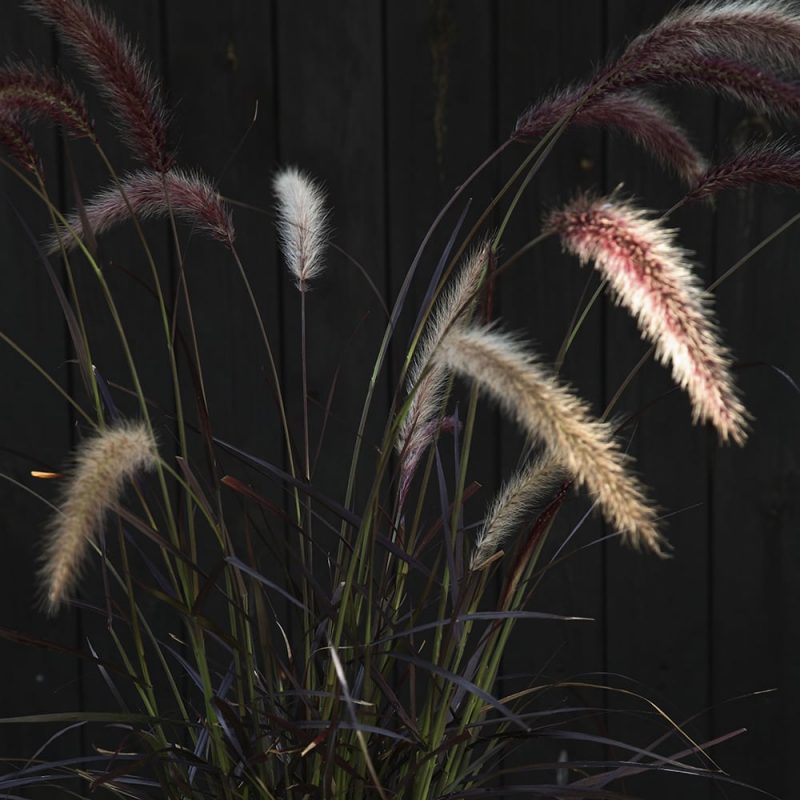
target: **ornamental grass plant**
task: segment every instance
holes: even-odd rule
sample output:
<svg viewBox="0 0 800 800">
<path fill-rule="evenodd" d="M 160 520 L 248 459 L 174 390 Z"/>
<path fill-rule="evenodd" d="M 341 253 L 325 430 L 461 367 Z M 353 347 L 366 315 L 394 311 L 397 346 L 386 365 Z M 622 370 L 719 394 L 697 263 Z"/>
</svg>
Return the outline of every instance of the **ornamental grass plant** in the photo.
<svg viewBox="0 0 800 800">
<path fill-rule="evenodd" d="M 331 397 L 314 402 L 309 393 L 309 301 L 317 285 L 336 279 L 325 266 L 337 242 L 336 209 L 347 205 L 300 165 L 277 167 L 260 211 L 224 194 L 224 184 L 183 160 L 173 131 L 181 112 L 170 110 L 145 54 L 108 14 L 85 0 L 25 0 L 25 6 L 51 28 L 90 82 L 137 165 L 125 171 L 111 161 L 79 86 L 60 73 L 19 59 L 0 67 L 0 164 L 46 208 L 51 227 L 36 232 L 30 267 L 48 271 L 67 328 L 75 377 L 68 390 L 9 334 L 0 337 L 72 413 L 76 444 L 58 472 L 33 474 L 27 489 L 51 507 L 51 525 L 41 533 L 39 581 L 29 595 L 53 621 L 79 612 L 96 623 L 85 647 L 70 654 L 103 677 L 108 707 L 3 719 L 2 724 L 52 726 L 37 753 L 3 754 L 0 797 L 112 795 L 123 798 L 349 798 L 470 798 L 503 796 L 614 798 L 637 796 L 630 778 L 652 771 L 680 780 L 738 784 L 714 762 L 710 749 L 735 734 L 700 742 L 646 696 L 634 700 L 663 723 L 656 741 L 612 740 L 598 723 L 609 710 L 563 699 L 563 691 L 605 691 L 608 705 L 634 694 L 594 676 L 553 681 L 532 675 L 522 690 L 503 693 L 502 658 L 523 626 L 590 623 L 534 609 L 544 576 L 561 568 L 572 532 L 562 524 L 562 508 L 585 495 L 611 538 L 649 558 L 668 557 L 671 549 L 658 502 L 640 478 L 627 446 L 641 413 L 619 416 L 619 397 L 648 358 L 659 361 L 692 405 L 686 424 L 708 425 L 722 445 L 744 445 L 750 425 L 746 397 L 737 387 L 734 358 L 714 317 L 714 290 L 744 266 L 763 241 L 708 287 L 670 220 L 687 203 L 706 215 L 716 194 L 755 183 L 800 185 L 800 149 L 787 138 L 755 143 L 719 163 L 709 163 L 654 90 L 677 85 L 719 93 L 763 114 L 790 121 L 800 114 L 800 8 L 779 0 L 734 0 L 682 6 L 609 57 L 587 81 L 554 92 L 522 113 L 513 132 L 459 186 L 437 216 L 388 304 L 368 383 L 343 389 L 358 402 L 358 422 L 345 447 L 328 454 Z M 262 404 L 282 443 L 274 453 L 220 437 L 208 386 L 227 377 L 206 369 L 192 301 L 193 274 L 189 244 L 209 249 L 241 281 L 250 305 L 221 312 L 253 317 L 259 334 Z M 685 186 L 671 209 L 653 210 L 621 187 L 609 194 L 576 192 L 541 209 L 541 220 L 518 220 L 519 203 L 568 129 L 584 125 L 616 130 L 676 174 Z M 516 266 L 549 237 L 561 241 L 564 269 L 594 268 L 601 288 L 564 312 L 565 337 L 555 364 L 504 326 L 493 301 L 497 282 L 513 282 Z M 558 373 L 591 308 L 607 299 L 631 316 L 649 350 L 599 415 Z M 297 291 L 300 387 L 287 388 L 276 355 L 275 326 L 252 282 L 257 265 L 240 256 L 237 215 L 261 212 L 276 227 L 287 284 Z M 470 457 L 475 432 L 492 406 L 517 426 L 523 457 L 496 496 L 477 509 Z M 41 121 L 59 126 L 67 151 L 79 138 L 107 174 L 104 187 L 78 187 L 74 208 L 55 196 L 30 128 Z M 106 234 L 127 227 L 137 252 L 129 279 L 146 288 L 158 351 L 137 346 L 137 332 L 123 319 L 102 245 Z M 515 159 L 513 173 L 485 205 L 468 200 L 471 184 L 501 157 Z M 165 286 L 148 223 L 155 218 L 167 223 L 178 281 Z M 167 363 L 175 412 L 156 401 L 141 366 L 156 359 Z M 125 376 L 110 380 L 94 356 L 100 337 L 115 339 L 124 357 Z M 66 759 L 49 758 L 51 744 L 77 727 L 86 733 L 84 750 Z M 110 322 L 101 332 L 90 326 L 83 293 L 90 282 Z M 320 457 L 334 464 L 344 490 L 337 494 L 317 478 Z M 528 242 L 514 253 L 503 246 L 510 223 L 528 225 Z M 3 637 L 57 650 L 54 642 L 3 629 Z M 376 402 L 377 386 L 390 380 L 389 414 Z M 411 286 L 421 286 L 421 305 L 409 304 Z M 405 349 L 397 364 L 387 357 L 398 345 Z"/>
</svg>

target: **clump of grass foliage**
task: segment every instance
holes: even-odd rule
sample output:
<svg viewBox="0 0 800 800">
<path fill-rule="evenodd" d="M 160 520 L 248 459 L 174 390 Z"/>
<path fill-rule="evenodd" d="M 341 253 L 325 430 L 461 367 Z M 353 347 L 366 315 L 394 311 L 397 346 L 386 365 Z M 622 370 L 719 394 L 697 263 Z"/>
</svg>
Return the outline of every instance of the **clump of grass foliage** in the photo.
<svg viewBox="0 0 800 800">
<path fill-rule="evenodd" d="M 62 75 L 23 62 L 0 67 L 0 135 L 4 167 L 30 189 L 52 216 L 42 250 L 63 262 L 67 286 L 58 292 L 80 378 L 70 395 L 18 344 L 3 336 L 69 403 L 80 435 L 71 466 L 55 477 L 62 494 L 42 540 L 40 576 L 43 613 L 96 615 L 106 635 L 81 656 L 104 677 L 116 705 L 106 712 L 44 714 L 3 723 L 48 723 L 92 726 L 91 749 L 65 761 L 48 761 L 48 747 L 4 762 L 0 794 L 10 798 L 38 786 L 76 797 L 91 789 L 126 798 L 486 798 L 510 791 L 541 797 L 617 798 L 620 781 L 644 771 L 661 770 L 730 781 L 694 742 L 664 714 L 664 737 L 655 743 L 618 743 L 592 732 L 596 709 L 564 706 L 551 692 L 579 684 L 534 682 L 510 696 L 498 696 L 498 673 L 514 627 L 552 616 L 530 610 L 541 575 L 559 564 L 542 558 L 544 540 L 562 534 L 555 522 L 576 490 L 585 490 L 622 544 L 663 555 L 668 549 L 656 511 L 619 439 L 628 422 L 611 420 L 619 392 L 600 418 L 524 343 L 501 331 L 493 318 L 492 287 L 502 272 L 548 237 L 559 237 L 565 251 L 597 269 L 612 298 L 632 316 L 655 354 L 689 396 L 695 422 L 714 426 L 722 442 L 744 443 L 749 423 L 712 310 L 713 286 L 703 287 L 668 218 L 675 208 L 753 182 L 800 184 L 800 152 L 790 142 L 760 143 L 722 164 L 708 165 L 667 109 L 648 94 L 653 85 L 686 85 L 722 93 L 762 113 L 791 119 L 800 113 L 800 16 L 794 5 L 776 0 L 740 0 L 684 6 L 632 41 L 587 81 L 555 93 L 523 113 L 513 133 L 457 190 L 431 226 L 390 309 L 350 451 L 336 454 L 347 488 L 338 498 L 316 487 L 307 394 L 306 296 L 316 283 L 335 279 L 324 271 L 331 238 L 329 201 L 318 180 L 293 167 L 274 175 L 274 213 L 288 280 L 300 294 L 303 427 L 293 431 L 266 321 L 250 283 L 250 266 L 239 257 L 234 216 L 212 179 L 182 166 L 179 152 L 168 148 L 170 116 L 146 59 L 110 18 L 84 0 L 27 0 L 26 5 L 53 28 L 98 89 L 139 167 L 120 175 L 107 156 L 79 90 Z M 284 452 L 252 453 L 247 442 L 220 441 L 206 399 L 207 381 L 191 314 L 192 276 L 182 261 L 181 237 L 186 226 L 238 270 L 258 323 L 269 390 L 264 398 L 282 431 Z M 647 211 L 630 197 L 582 195 L 548 214 L 523 251 L 503 256 L 503 237 L 520 199 L 567 129 L 577 124 L 616 128 L 686 182 L 686 193 L 663 215 Z M 173 419 L 152 403 L 138 366 L 153 353 L 135 351 L 98 252 L 97 238 L 118 224 L 131 226 L 141 247 L 144 276 L 160 321 L 178 411 Z M 477 525 L 466 525 L 471 445 L 482 393 L 518 423 L 531 455 L 496 496 Z M 88 139 L 108 172 L 108 185 L 69 212 L 54 200 L 28 128 L 41 119 L 59 125 L 65 136 Z M 91 274 L 106 305 L 127 364 L 127 382 L 110 388 L 92 359 L 97 337 L 83 315 L 77 270 Z M 517 156 L 517 169 L 467 231 L 458 221 L 443 252 L 431 254 L 430 242 L 474 180 L 502 153 Z M 363 446 L 376 385 L 404 312 L 416 320 L 377 448 Z M 141 222 L 154 217 L 169 220 L 180 277 L 174 298 L 164 287 Z M 406 306 L 423 255 L 438 264 L 419 308 Z M 262 473 L 282 492 L 282 505 L 245 477 L 244 468 Z M 538 758 L 537 744 L 548 738 L 564 743 L 566 759 Z M 439 447 L 455 441 L 455 480 L 445 480 Z M 451 403 L 454 381 L 471 386 L 464 420 Z M 525 742 L 524 786 L 503 760 Z M 603 761 L 589 755 L 597 745 L 619 745 L 627 760 Z M 559 360 L 580 331 L 585 311 L 574 315 Z M 221 469 L 223 454 L 243 464 L 240 476 Z M 657 749 L 674 735 L 683 741 L 674 753 Z M 121 397 L 136 404 L 136 414 L 120 412 Z M 104 576 L 80 591 L 86 571 Z"/>
</svg>

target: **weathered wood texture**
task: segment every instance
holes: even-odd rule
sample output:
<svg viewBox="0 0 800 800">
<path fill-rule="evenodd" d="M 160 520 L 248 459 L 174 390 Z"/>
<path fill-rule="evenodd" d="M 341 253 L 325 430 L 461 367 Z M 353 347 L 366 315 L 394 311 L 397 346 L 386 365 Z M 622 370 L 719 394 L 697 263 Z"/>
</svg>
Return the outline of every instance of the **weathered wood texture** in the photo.
<svg viewBox="0 0 800 800">
<path fill-rule="evenodd" d="M 310 439 L 318 440 L 332 383 L 336 386 L 315 479 L 326 491 L 342 496 L 355 427 L 389 308 L 432 218 L 473 168 L 506 138 L 523 107 L 549 89 L 588 74 L 604 53 L 655 20 L 670 6 L 669 0 L 550 0 L 376 2 L 148 0 L 136 3 L 108 0 L 105 4 L 140 41 L 168 88 L 182 161 L 218 178 L 224 195 L 263 210 L 236 209 L 237 243 L 284 382 L 295 454 L 302 456 L 299 300 L 278 259 L 270 215 L 272 172 L 277 165 L 297 164 L 323 180 L 331 200 L 336 242 L 346 253 L 332 252 L 328 273 L 308 298 Z M 629 447 L 666 515 L 675 557 L 662 561 L 623 550 L 595 518 L 581 529 L 537 593 L 536 610 L 592 616 L 594 623 L 521 627 L 503 667 L 503 690 L 512 691 L 530 674 L 619 688 L 648 697 L 662 710 L 614 691 L 565 689 L 550 702 L 607 704 L 596 734 L 649 744 L 664 728 L 663 711 L 699 743 L 744 726 L 748 732 L 708 754 L 735 778 L 786 798 L 794 794 L 791 755 L 800 744 L 800 632 L 795 611 L 800 601 L 800 435 L 798 394 L 781 372 L 800 378 L 800 318 L 793 310 L 800 287 L 796 230 L 775 242 L 718 290 L 715 308 L 741 368 L 737 375 L 756 421 L 745 449 L 719 448 L 711 431 L 691 427 L 688 402 L 670 389 L 668 370 L 649 363 L 620 399 L 619 415 L 647 406 Z M 193 237 L 177 261 L 165 224 L 145 226 L 164 291 L 173 298 L 182 266 L 190 294 L 215 435 L 281 462 L 285 441 L 271 402 L 271 378 L 259 327 L 235 264 L 224 249 Z M 69 341 L 52 289 L 16 214 L 38 235 L 46 228 L 47 213 L 6 169 L 0 175 L 0 226 L 4 256 L 0 330 L 24 348 L 66 389 L 75 385 Z M 583 189 L 611 190 L 621 182 L 650 208 L 669 208 L 680 194 L 680 184 L 624 140 L 587 129 L 567 133 L 526 194 L 503 243 L 500 262 L 536 235 L 543 211 Z M 69 412 L 57 394 L 5 343 L 0 348 L 3 395 L 0 428 L 0 470 L 52 500 L 51 487 L 28 477 L 29 469 L 62 467 L 75 436 Z M 549 242 L 519 260 L 497 285 L 496 310 L 507 326 L 532 336 L 544 358 L 554 359 L 576 305 L 598 282 Z M 48 509 L 6 479 L 1 484 L 0 624 L 80 648 L 100 623 L 90 612 L 49 622 L 31 610 L 37 538 Z M 154 280 L 134 235 L 123 233 L 102 240 L 102 252 L 148 395 L 169 421 L 176 410 L 164 334 L 148 284 Z M 798 201 L 786 192 L 752 191 L 723 198 L 717 207 L 678 212 L 674 219 L 706 282 L 721 274 L 753 244 L 791 216 Z M 102 676 L 78 668 L 71 659 L 3 642 L 0 716 L 108 705 Z M 600 412 L 645 348 L 625 313 L 603 300 L 591 310 L 561 372 Z M 666 95 L 706 154 L 725 154 L 768 123 L 694 92 Z M 490 496 L 518 462 L 522 438 L 483 406 L 469 475 L 483 487 L 467 508 L 465 523 L 477 523 Z M 85 142 L 64 142 L 46 129 L 37 130 L 52 195 L 71 202 L 107 181 L 107 172 Z M 470 226 L 528 151 L 518 144 L 491 166 L 452 210 L 421 261 L 409 304 L 420 302 L 450 230 L 471 197 Z M 4 0 L 0 16 L 0 51 L 75 66 L 44 28 L 11 0 Z M 126 364 L 103 301 L 88 270 L 78 270 L 87 316 L 99 331 L 93 361 L 109 382 L 129 384 Z M 414 315 L 401 319 L 386 375 L 379 380 L 363 446 L 363 464 L 372 462 Z M 649 776 L 630 780 L 631 796 L 699 798 L 750 795 L 687 776 Z M 33 752 L 48 735 L 37 727 L 0 727 L 0 756 Z M 126 157 L 93 92 L 86 91 L 111 161 L 125 167 Z M 544 553 L 550 558 L 589 506 L 575 499 L 560 518 Z M 189 421 L 196 424 L 190 376 L 183 360 L 181 389 Z M 676 732 L 659 750 L 670 755 L 691 746 Z M 557 756 L 561 746 L 532 741 L 539 760 Z M 281 490 L 253 473 L 260 490 L 282 502 Z M 63 736 L 48 753 L 71 753 L 75 741 Z M 506 766 L 524 764 L 525 754 L 512 753 Z M 490 224 L 498 225 L 507 206 L 501 203 Z M 601 756 L 627 757 L 610 745 Z M 353 262 L 369 275 L 380 302 Z"/>
</svg>

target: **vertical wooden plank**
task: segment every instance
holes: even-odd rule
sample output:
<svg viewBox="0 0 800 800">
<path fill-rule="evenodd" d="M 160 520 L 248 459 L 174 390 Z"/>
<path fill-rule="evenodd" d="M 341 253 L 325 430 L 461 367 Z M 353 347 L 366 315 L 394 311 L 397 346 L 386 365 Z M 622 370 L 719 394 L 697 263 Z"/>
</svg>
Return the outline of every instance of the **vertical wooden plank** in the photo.
<svg viewBox="0 0 800 800">
<path fill-rule="evenodd" d="M 66 328 L 53 287 L 23 227 L 24 223 L 35 237 L 44 234 L 50 221 L 46 207 L 5 168 L 0 174 L 0 234 L 5 245 L 0 296 L 0 328 L 43 367 L 65 389 L 69 382 Z M 70 442 L 69 412 L 60 397 L 20 356 L 4 343 L 0 345 L 0 373 L 3 377 L 2 416 L 0 420 L 0 472 L 52 501 L 56 486 L 30 478 L 30 469 L 58 469 Z M 50 509 L 17 486 L 5 480 L 0 481 L 0 536 L 4 545 L 0 577 L 0 625 L 70 647 L 75 646 L 77 630 L 75 617 L 53 622 L 33 607 L 38 582 L 36 572 L 43 528 L 51 514 Z M 80 704 L 79 667 L 73 658 L 5 641 L 0 644 L 5 679 L 0 684 L 0 715 L 7 716 L 74 710 Z M 0 40 L 0 54 L 5 57 L 34 58 L 43 65 L 52 64 L 52 39 L 47 29 L 16 5 L 4 9 Z M 37 750 L 57 728 L 13 725 L 0 727 L 0 752 L 7 757 L 27 758 Z M 58 198 L 59 168 L 55 132 L 46 125 L 37 126 L 35 138 L 51 193 Z M 54 759 L 73 754 L 78 742 L 77 732 L 60 738 L 47 750 L 46 757 Z"/>
<path fill-rule="evenodd" d="M 673 387 L 668 369 L 650 362 L 624 395 L 615 411 L 619 416 L 640 410 L 657 400 L 640 418 L 630 449 L 643 482 L 651 488 L 654 499 L 670 518 L 661 525 L 675 549 L 673 558 L 665 560 L 632 552 L 613 540 L 607 544 L 607 671 L 628 677 L 622 683 L 654 701 L 678 722 L 702 711 L 708 706 L 708 631 L 707 586 L 708 564 L 707 446 L 714 446 L 713 432 L 692 426 L 688 398 L 680 391 L 659 399 Z M 686 187 L 627 140 L 612 134 L 608 142 L 607 189 L 623 182 L 623 190 L 644 207 L 665 210 L 684 194 Z M 624 309 L 608 308 L 606 350 L 607 394 L 610 398 L 647 348 Z M 610 46 L 620 49 L 628 39 L 658 21 L 674 4 L 669 0 L 644 4 L 622 0 L 610 0 L 608 7 L 608 35 Z M 691 132 L 691 139 L 707 155 L 712 149 L 714 132 L 714 99 L 687 91 L 663 96 Z M 680 229 L 680 242 L 694 252 L 698 272 L 706 284 L 710 279 L 709 263 L 712 256 L 712 220 L 707 210 L 694 208 L 669 220 Z M 711 787 L 703 780 L 671 778 L 655 774 L 642 778 L 640 790 L 653 798 L 680 796 L 706 798 Z M 642 723 L 627 715 L 611 718 L 611 732 L 645 747 L 667 728 L 669 723 L 654 717 Z M 703 715 L 688 726 L 686 731 L 699 742 L 707 739 L 708 719 Z M 659 750 L 669 754 L 683 749 L 679 738 L 674 736 Z M 612 705 L 645 710 L 641 703 L 631 704 L 612 696 L 608 699 Z"/>
<path fill-rule="evenodd" d="M 240 2 L 166 5 L 169 89 L 176 106 L 176 126 L 180 131 L 180 163 L 198 166 L 213 181 L 219 181 L 222 194 L 265 209 L 272 206 L 270 180 L 275 157 L 276 135 L 273 116 L 274 86 L 271 45 L 272 41 L 271 5 L 265 2 L 257 7 Z M 185 265 L 209 396 L 209 408 L 215 435 L 247 450 L 279 462 L 282 440 L 278 417 L 271 399 L 272 383 L 265 350 L 254 311 L 233 258 L 219 245 L 195 237 L 184 250 Z M 237 235 L 236 248 L 252 286 L 272 346 L 280 364 L 280 305 L 277 293 L 275 242 L 270 224 L 264 215 L 234 208 L 234 221 Z"/>
<path fill-rule="evenodd" d="M 326 185 L 335 243 L 361 264 L 383 299 L 386 295 L 384 125 L 383 4 L 364 0 L 348 0 L 332 5 L 303 1 L 277 5 L 279 115 L 277 122 L 281 166 L 296 165 Z M 357 268 L 342 254 L 330 248 L 326 268 L 307 296 L 307 347 L 309 419 L 312 458 L 325 426 L 325 436 L 312 479 L 316 488 L 343 503 L 359 420 L 386 321 L 381 305 Z M 301 454 L 303 433 L 299 294 L 280 263 L 284 310 L 285 386 L 290 423 Z M 378 378 L 370 418 L 361 447 L 360 471 L 357 479 L 356 504 L 366 496 L 377 456 L 376 450 L 385 423 L 387 404 L 385 372 Z M 321 525 L 314 525 L 313 534 L 323 553 L 336 545 Z M 336 388 L 326 426 L 325 408 L 334 379 Z"/>
<path fill-rule="evenodd" d="M 267 209 L 271 204 L 270 176 L 275 157 L 276 135 L 273 117 L 274 92 L 271 49 L 272 31 L 270 3 L 261 4 L 257 9 L 244 2 L 192 4 L 166 5 L 166 26 L 169 33 L 168 70 L 171 95 L 177 107 L 176 123 L 181 132 L 180 163 L 196 165 L 213 181 L 220 181 L 220 192 L 234 200 Z M 194 238 L 183 253 L 208 394 L 209 410 L 215 435 L 247 451 L 280 463 L 282 435 L 272 396 L 272 380 L 257 318 L 234 260 L 221 246 Z M 251 285 L 273 349 L 280 367 L 280 308 L 273 234 L 265 215 L 234 208 L 237 251 Z M 193 406 L 193 399 L 187 394 L 186 405 Z"/>
<path fill-rule="evenodd" d="M 418 1 L 402 7 L 387 5 L 387 141 L 389 236 L 389 276 L 392 299 L 396 298 L 421 242 L 438 213 L 469 174 L 495 147 L 493 48 L 493 17 L 491 7 L 482 2 Z M 465 205 L 472 197 L 473 205 L 457 243 L 456 248 L 490 199 L 495 170 L 491 169 L 468 190 L 439 227 L 423 254 L 393 343 L 394 375 L 398 375 L 406 355 L 409 337 L 440 256 Z M 479 413 L 470 454 L 468 480 L 480 483 L 485 488 L 471 501 L 465 513 L 465 525 L 479 521 L 497 483 L 497 423 L 492 410 L 484 407 Z M 458 408 L 463 423 L 466 412 L 468 390 L 457 384 L 449 401 L 448 413 Z M 446 477 L 451 493 L 455 482 L 451 468 L 451 436 L 442 437 L 440 449 L 446 468 Z M 432 514 L 441 513 L 438 495 L 432 483 Z"/>
<path fill-rule="evenodd" d="M 796 390 L 766 363 L 782 370 L 796 381 L 800 375 L 800 355 L 796 345 L 800 331 L 800 320 L 792 308 L 800 283 L 796 266 L 800 232 L 795 226 L 766 248 L 717 290 L 720 317 L 737 362 L 746 366 L 735 372 L 746 406 L 755 418 L 746 447 L 719 449 L 713 459 L 712 580 L 712 688 L 714 735 L 746 726 L 748 732 L 726 747 L 720 764 L 736 778 L 779 796 L 790 797 L 797 791 L 792 758 L 800 742 L 800 689 L 797 682 L 797 666 L 800 661 L 800 633 L 794 612 L 800 601 L 800 547 L 797 540 L 800 488 L 800 407 Z M 757 243 L 796 213 L 796 197 L 782 190 L 754 187 L 720 196 L 716 218 L 719 247 L 716 269 L 719 276 Z M 782 126 L 738 108 L 724 107 L 719 130 L 719 157 L 728 157 L 754 137 L 778 137 Z M 765 688 L 777 691 L 756 697 Z"/>
<path fill-rule="evenodd" d="M 500 141 L 509 135 L 520 113 L 542 96 L 587 74 L 602 52 L 602 4 L 574 1 L 540 4 L 517 0 L 498 4 L 498 108 Z M 603 583 L 602 548 L 593 546 L 571 556 L 548 571 L 531 604 L 534 610 L 594 617 L 592 623 L 533 623 L 516 631 L 518 645 L 509 649 L 504 665 L 505 674 L 522 676 L 504 686 L 508 690 L 584 673 L 595 673 L 603 669 Z M 525 333 L 546 363 L 553 364 L 588 277 L 560 254 L 558 242 L 549 240 L 518 261 L 502 278 L 497 291 L 505 327 Z M 602 178 L 602 138 L 595 131 L 575 130 L 563 137 L 529 187 L 503 240 L 502 251 L 506 258 L 539 233 L 544 213 L 582 189 L 597 185 Z M 596 309 L 590 313 L 567 356 L 561 375 L 600 413 L 603 361 L 601 317 Z M 542 558 L 542 565 L 552 558 L 588 507 L 586 499 L 573 496 L 559 515 Z M 571 758 L 600 754 L 576 742 L 539 742 L 519 753 L 511 763 L 555 760 L 563 748 Z M 503 478 L 512 475 L 523 443 L 519 432 L 506 424 L 502 442 Z M 570 553 L 598 538 L 603 533 L 597 519 L 585 524 L 563 552 Z M 566 706 L 597 705 L 599 700 L 589 692 L 559 691 L 553 700 Z M 529 146 L 516 145 L 503 163 L 503 182 L 529 152 Z M 595 717 L 586 731 L 598 735 L 601 720 Z M 507 783 L 526 783 L 525 775 L 510 775 Z M 499 206 L 498 224 L 510 197 Z M 541 771 L 533 779 L 543 780 Z"/>
<path fill-rule="evenodd" d="M 270 182 L 275 159 L 277 136 L 274 126 L 275 96 L 272 3 L 227 2 L 169 3 L 164 7 L 167 38 L 167 70 L 170 92 L 177 108 L 176 125 L 181 131 L 180 163 L 198 166 L 230 199 L 268 210 L 272 204 Z M 233 256 L 217 243 L 195 237 L 183 246 L 184 271 L 189 290 L 213 435 L 269 462 L 283 466 L 283 438 L 277 408 L 273 400 L 273 379 L 257 316 Z M 235 246 L 250 285 L 276 361 L 277 370 L 281 370 L 281 298 L 274 237 L 269 216 L 234 206 Z M 280 505 L 284 491 L 217 447 L 220 470 L 237 477 Z M 254 510 L 223 487 L 222 497 L 226 526 L 238 554 L 247 559 L 244 540 L 245 516 Z M 283 581 L 285 533 L 278 527 L 277 533 L 266 531 L 267 551 L 258 553 L 259 567 L 275 580 Z M 218 562 L 221 554 L 215 537 L 202 525 L 198 547 L 201 566 L 208 571 Z M 181 386 L 187 420 L 197 421 L 192 381 L 184 361 Z M 200 437 L 190 439 L 193 466 L 205 481 L 210 481 Z M 227 623 L 227 611 L 220 598 L 211 598 L 209 612 Z M 276 612 L 284 618 L 287 605 L 276 598 Z M 189 321 L 184 307 L 180 323 L 187 332 Z M 224 671 L 228 666 L 212 654 L 217 669 Z"/>
<path fill-rule="evenodd" d="M 388 188 L 389 277 L 392 301 L 397 296 L 420 245 L 435 218 L 459 186 L 496 146 L 496 96 L 494 62 L 494 13 L 492 5 L 478 0 L 418 0 L 403 4 L 387 3 L 387 48 L 386 115 Z M 457 249 L 490 200 L 497 171 L 493 166 L 469 187 L 435 231 L 423 253 L 399 323 L 392 350 L 394 376 L 398 376 L 406 356 L 411 332 L 440 258 L 458 220 L 470 199 L 473 203 L 455 245 Z M 497 487 L 499 426 L 496 413 L 489 405 L 479 404 L 469 456 L 467 483 L 478 482 L 482 488 L 464 507 L 465 540 L 471 543 L 486 507 Z M 441 435 L 439 447 L 449 498 L 454 494 L 456 483 L 452 435 Z M 445 413 L 458 412 L 462 425 L 466 420 L 470 386 L 457 380 L 450 395 Z M 442 516 L 437 475 L 429 481 L 424 526 Z M 419 609 L 415 599 L 422 587 L 412 586 L 408 593 L 409 608 Z M 489 586 L 486 608 L 496 601 L 496 586 Z M 413 489 L 409 500 L 409 518 L 418 497 Z M 473 246 L 487 233 L 481 231 Z"/>
</svg>

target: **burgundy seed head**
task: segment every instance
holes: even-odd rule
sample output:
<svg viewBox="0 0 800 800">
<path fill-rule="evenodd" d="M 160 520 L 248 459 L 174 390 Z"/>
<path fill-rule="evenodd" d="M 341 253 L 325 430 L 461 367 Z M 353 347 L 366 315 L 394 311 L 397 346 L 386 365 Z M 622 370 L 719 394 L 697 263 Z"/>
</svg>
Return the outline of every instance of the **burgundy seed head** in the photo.
<svg viewBox="0 0 800 800">
<path fill-rule="evenodd" d="M 663 106 L 640 92 L 625 91 L 592 98 L 579 109 L 573 119 L 573 124 L 616 129 L 628 134 L 641 146 L 660 161 L 671 168 L 688 183 L 693 184 L 706 168 L 705 160 L 690 142 L 686 133 Z M 539 137 L 555 125 L 579 103 L 584 88 L 568 89 L 527 112 L 519 119 L 513 137 L 522 140 Z"/>
<path fill-rule="evenodd" d="M 739 188 L 756 183 L 763 183 L 787 186 L 791 188 L 800 188 L 800 149 L 785 142 L 768 142 L 751 145 L 734 157 L 718 165 L 714 166 L 701 176 L 696 185 L 687 195 L 687 200 L 697 200 L 726 190 Z"/>
<path fill-rule="evenodd" d="M 74 87 L 68 81 L 57 75 L 27 64 L 16 63 L 6 65 L 0 68 L 0 113 L 16 118 L 25 117 L 32 119 L 44 118 L 61 125 L 74 135 L 91 137 L 93 134 L 91 122 L 83 99 Z"/>
<path fill-rule="evenodd" d="M 168 116 L 162 100 L 159 83 L 153 76 L 139 49 L 123 35 L 114 21 L 106 14 L 81 0 L 26 0 L 26 5 L 43 19 L 54 26 L 60 39 L 72 49 L 107 101 L 118 122 L 122 135 L 136 157 L 157 171 L 166 172 L 174 162 L 167 148 L 167 132 Z"/>
<path fill-rule="evenodd" d="M 230 213 L 212 183 L 199 174 L 175 169 L 163 174 L 152 170 L 141 170 L 122 178 L 120 186 L 114 185 L 104 190 L 85 203 L 82 214 L 74 213 L 67 218 L 68 227 L 62 227 L 54 232 L 47 244 L 50 252 L 57 252 L 62 246 L 69 250 L 78 245 L 69 229 L 80 234 L 84 219 L 95 235 L 101 234 L 119 223 L 130 219 L 132 213 L 141 219 L 164 218 L 171 212 L 176 216 L 196 225 L 229 247 L 233 244 L 235 234 Z"/>
</svg>

